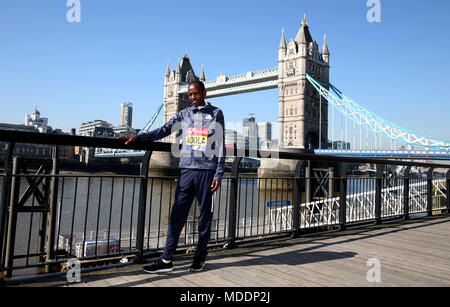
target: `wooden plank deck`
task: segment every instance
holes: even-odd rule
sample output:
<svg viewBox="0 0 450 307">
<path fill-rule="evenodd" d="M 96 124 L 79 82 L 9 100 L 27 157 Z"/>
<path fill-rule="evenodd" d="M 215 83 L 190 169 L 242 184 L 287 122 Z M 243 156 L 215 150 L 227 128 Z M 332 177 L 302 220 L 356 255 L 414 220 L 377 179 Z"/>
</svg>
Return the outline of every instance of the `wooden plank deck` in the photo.
<svg viewBox="0 0 450 307">
<path fill-rule="evenodd" d="M 263 245 L 219 251 L 210 254 L 204 271 L 199 273 L 189 273 L 191 256 L 183 256 L 174 260 L 174 272 L 154 275 L 143 272 L 141 264 L 83 274 L 81 283 L 69 284 L 64 278 L 50 279 L 21 286 L 108 287 L 112 286 L 129 287 L 298 287 L 331 286 L 362 287 L 385 286 L 389 287 L 408 286 L 450 286 L 450 219 L 448 215 L 398 223 L 393 223 L 349 230 L 341 232 L 310 236 L 292 240 L 269 243 Z M 379 259 L 381 266 L 380 283 L 369 283 L 367 279 L 369 268 L 366 263 L 373 258 Z"/>
</svg>

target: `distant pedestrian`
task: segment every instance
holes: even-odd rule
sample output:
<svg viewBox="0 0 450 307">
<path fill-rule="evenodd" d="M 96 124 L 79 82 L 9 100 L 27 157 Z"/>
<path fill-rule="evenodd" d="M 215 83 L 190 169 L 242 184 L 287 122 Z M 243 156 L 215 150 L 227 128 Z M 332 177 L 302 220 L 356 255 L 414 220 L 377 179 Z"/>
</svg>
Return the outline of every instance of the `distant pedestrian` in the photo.
<svg viewBox="0 0 450 307">
<path fill-rule="evenodd" d="M 166 244 L 162 255 L 159 260 L 149 266 L 144 266 L 144 271 L 151 273 L 169 272 L 173 270 L 172 260 L 175 253 L 181 232 L 186 223 L 194 198 L 197 197 L 200 213 L 198 224 L 198 231 L 199 235 L 197 247 L 190 270 L 196 272 L 203 271 L 207 254 L 207 245 L 210 239 L 211 225 L 214 209 L 212 204 L 213 193 L 219 189 L 224 172 L 225 159 L 224 116 L 220 109 L 205 102 L 206 92 L 204 84 L 200 81 L 193 81 L 188 88 L 188 93 L 192 106 L 181 111 L 162 127 L 153 131 L 134 137 L 130 136 L 118 138 L 125 140 L 127 144 L 137 141 L 155 141 L 166 137 L 173 133 L 178 133 L 181 126 L 182 134 L 182 145 L 179 164 L 180 174 L 169 223 Z"/>
</svg>

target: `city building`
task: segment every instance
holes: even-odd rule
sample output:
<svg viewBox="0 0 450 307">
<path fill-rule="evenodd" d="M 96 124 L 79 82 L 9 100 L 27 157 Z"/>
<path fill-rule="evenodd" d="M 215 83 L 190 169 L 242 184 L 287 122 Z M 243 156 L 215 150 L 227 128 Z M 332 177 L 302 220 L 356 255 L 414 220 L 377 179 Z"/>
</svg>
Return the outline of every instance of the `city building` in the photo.
<svg viewBox="0 0 450 307">
<path fill-rule="evenodd" d="M 37 128 L 33 126 L 22 125 L 16 124 L 0 123 L 0 129 L 3 130 L 21 131 L 24 132 L 38 132 Z"/>
<path fill-rule="evenodd" d="M 112 125 L 106 121 L 100 120 L 96 120 L 81 124 L 79 128 L 79 135 L 82 136 L 94 137 L 111 138 L 115 138 L 115 133 Z M 94 159 L 94 155 L 97 148 L 80 147 L 76 147 L 75 152 L 78 156 L 80 162 L 84 163 L 89 164 L 92 159 Z"/>
<path fill-rule="evenodd" d="M 84 123 L 81 124 L 78 130 L 78 135 L 83 136 L 100 136 L 99 133 L 100 130 L 97 130 L 97 135 L 94 134 L 96 128 L 108 128 L 115 132 L 112 130 L 113 126 L 109 123 L 103 120 L 95 120 Z"/>
<path fill-rule="evenodd" d="M 234 148 L 236 147 L 240 149 L 244 149 L 249 148 L 249 143 L 248 139 L 244 137 L 244 135 L 233 130 L 225 129 L 225 147 L 228 148 Z"/>
<path fill-rule="evenodd" d="M 225 129 L 225 147 L 228 148 L 234 148 L 235 144 L 237 144 L 236 140 L 237 138 L 237 132 L 233 130 Z"/>
<path fill-rule="evenodd" d="M 131 136 L 129 135 L 135 136 L 140 131 L 139 129 L 135 129 L 128 126 L 115 126 L 112 128 L 116 137 L 127 136 Z"/>
<path fill-rule="evenodd" d="M 48 127 L 48 118 L 44 118 L 40 116 L 40 112 L 38 111 L 36 106 L 34 111 L 30 114 L 32 115 L 27 114 L 25 118 L 25 126 L 30 127 L 35 127 L 39 132 L 44 133 L 51 131 L 51 127 Z"/>
<path fill-rule="evenodd" d="M 132 128 L 133 103 L 122 103 L 121 105 L 120 122 L 119 126 L 114 126 L 108 122 L 103 120 L 95 120 L 84 123 L 81 124 L 78 130 L 78 134 L 81 136 L 102 137 L 118 137 L 131 135 L 135 136 L 141 130 Z"/>
<path fill-rule="evenodd" d="M 243 134 L 245 139 L 248 140 L 249 149 L 258 149 L 258 130 L 255 117 L 254 118 L 254 114 L 249 114 L 249 117 L 244 119 L 242 123 L 243 129 Z"/>
<path fill-rule="evenodd" d="M 265 148 L 263 149 L 271 148 L 272 134 L 272 124 L 268 122 L 263 122 L 261 123 L 257 123 L 258 146 L 259 149 Z"/>
<path fill-rule="evenodd" d="M 120 123 L 119 127 L 127 127 L 131 128 L 132 126 L 132 120 L 133 108 L 133 104 L 131 103 L 123 103 L 121 104 Z"/>
<path fill-rule="evenodd" d="M 93 131 L 93 137 L 114 138 L 115 136 L 114 129 L 111 127 L 95 127 Z"/>
<path fill-rule="evenodd" d="M 134 136 L 141 130 L 137 129 L 133 129 L 132 127 L 133 105 L 132 103 L 122 103 L 121 106 L 120 122 L 119 126 L 115 126 L 113 127 L 114 133 L 116 137 L 127 136 L 131 135 Z"/>
<path fill-rule="evenodd" d="M 54 146 L 41 144 L 23 143 L 18 143 L 15 145 L 14 154 L 17 156 L 25 158 L 36 159 L 47 159 L 52 157 L 53 147 Z M 35 126 L 31 126 L 14 124 L 0 123 L 0 130 L 8 130 L 24 132 L 42 133 L 39 128 Z M 60 159 L 64 159 L 69 160 L 73 159 L 73 151 L 70 150 L 69 146 L 59 146 L 59 155 Z M 4 156 L 8 146 L 6 142 L 0 142 L 0 156 Z M 60 129 L 52 130 L 51 127 L 47 126 L 47 133 L 58 134 L 64 134 Z"/>
</svg>

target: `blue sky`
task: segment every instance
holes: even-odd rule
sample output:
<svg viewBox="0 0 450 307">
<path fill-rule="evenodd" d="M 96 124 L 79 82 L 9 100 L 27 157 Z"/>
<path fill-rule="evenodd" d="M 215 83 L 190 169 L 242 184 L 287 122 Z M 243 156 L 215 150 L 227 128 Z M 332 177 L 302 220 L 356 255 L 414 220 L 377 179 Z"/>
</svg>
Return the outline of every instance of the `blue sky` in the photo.
<svg viewBox="0 0 450 307">
<path fill-rule="evenodd" d="M 367 0 L 271 1 L 260 0 L 220 1 L 81 0 L 81 23 L 69 23 L 66 18 L 67 11 L 66 0 L 1 0 L 0 5 L 0 122 L 20 124 L 36 105 L 52 127 L 68 131 L 89 120 L 103 119 L 113 124 L 119 124 L 120 102 L 132 102 L 134 106 L 134 126 L 141 129 L 155 112 L 163 97 L 163 79 L 168 60 L 173 70 L 179 58 L 187 51 L 196 72 L 199 76 L 203 63 L 207 79 L 214 79 L 222 72 L 228 75 L 238 74 L 277 66 L 278 48 L 283 26 L 286 31 L 286 40 L 295 37 L 305 12 L 314 39 L 322 46 L 322 37 L 326 32 L 331 56 L 331 82 L 359 103 L 388 120 L 409 129 L 428 135 L 449 140 L 450 95 L 448 91 L 450 64 L 449 58 L 450 38 L 450 2 L 446 0 L 415 1 L 397 0 L 381 0 L 381 23 L 367 22 Z M 223 109 L 228 122 L 239 122 L 250 113 L 254 113 L 258 121 L 277 122 L 278 106 L 278 94 L 276 90 L 215 99 L 210 101 Z"/>
</svg>

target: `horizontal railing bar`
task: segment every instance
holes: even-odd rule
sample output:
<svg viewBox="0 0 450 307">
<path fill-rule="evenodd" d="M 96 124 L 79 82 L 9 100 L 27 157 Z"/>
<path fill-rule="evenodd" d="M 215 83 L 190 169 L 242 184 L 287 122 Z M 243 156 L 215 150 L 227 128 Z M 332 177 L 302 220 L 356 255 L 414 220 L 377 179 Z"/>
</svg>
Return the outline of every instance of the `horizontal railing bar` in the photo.
<svg viewBox="0 0 450 307">
<path fill-rule="evenodd" d="M 6 142 L 25 143 L 53 145 L 57 145 L 74 146 L 107 148 L 122 149 L 128 149 L 152 151 L 162 151 L 169 152 L 171 149 L 171 144 L 167 143 L 151 142 L 137 142 L 127 145 L 123 141 L 112 138 L 89 137 L 81 136 L 47 134 L 32 132 L 1 130 L 0 128 L 0 141 Z"/>
<path fill-rule="evenodd" d="M 17 212 L 24 213 L 32 213 L 30 212 L 37 213 L 45 213 L 49 211 L 49 208 L 45 206 L 36 206 L 36 205 L 31 207 L 29 206 L 23 206 L 17 210 L 19 211 Z"/>
<path fill-rule="evenodd" d="M 30 178 L 37 177 L 62 178 L 105 178 L 128 179 L 138 179 L 145 178 L 145 176 L 139 175 L 90 175 L 70 174 L 66 174 L 62 175 L 62 174 L 57 175 L 49 174 L 11 174 L 12 177 L 22 177 L 26 178 L 26 177 Z M 166 177 L 148 176 L 149 179 L 168 180 L 178 179 L 178 177 Z M 5 175 L 6 174 L 2 174 L 0 177 L 4 177 Z M 226 179 L 225 175 L 223 178 Z"/>
<path fill-rule="evenodd" d="M 98 174 L 92 175 L 68 174 L 57 174 L 59 175 L 51 174 L 11 174 L 11 176 L 16 177 L 40 177 L 59 178 L 63 178 L 61 177 L 68 178 L 114 178 L 118 179 L 123 178 L 129 178 L 133 179 L 134 178 L 138 179 L 140 178 L 144 178 L 144 176 L 138 175 L 96 175 Z M 159 177 L 155 177 L 159 179 L 161 178 Z M 173 177 L 176 178 L 178 177 Z"/>
<path fill-rule="evenodd" d="M 96 256 L 76 258 L 82 262 L 86 263 L 98 260 L 99 261 L 110 261 L 119 260 L 123 258 L 129 257 L 135 254 L 132 250 L 132 252 L 123 252 L 115 254 Z M 18 270 L 32 268 L 43 267 L 47 265 L 54 265 L 66 263 L 72 258 L 64 258 L 64 259 L 48 261 L 46 262 L 36 263 L 25 265 L 12 266 L 13 270 Z M 6 271 L 8 268 L 0 268 L 0 272 Z M 19 258 L 24 258 L 22 254 Z"/>
<path fill-rule="evenodd" d="M 153 151 L 160 152 L 171 152 L 173 144 L 158 142 L 135 142 L 126 146 L 124 141 L 115 139 L 79 136 L 50 134 L 16 131 L 0 130 L 0 141 L 7 142 L 16 142 L 52 145 L 79 146 L 90 147 Z M 450 165 L 444 164 L 416 162 L 398 161 L 378 159 L 359 158 L 321 155 L 317 155 L 309 153 L 298 153 L 270 151 L 257 151 L 255 156 L 255 150 L 233 148 L 233 156 L 238 156 L 254 158 L 276 157 L 277 159 L 300 160 L 307 160 L 335 162 L 364 163 L 409 166 L 429 167 L 449 169 Z"/>
<path fill-rule="evenodd" d="M 35 252 L 37 253 L 33 253 L 21 255 L 15 255 L 14 254 L 13 259 L 17 260 L 15 259 L 31 258 L 45 255 L 45 252 Z M 41 265 L 43 265 L 42 262 Z M 26 268 L 26 267 L 27 266 L 23 267 Z"/>
</svg>

